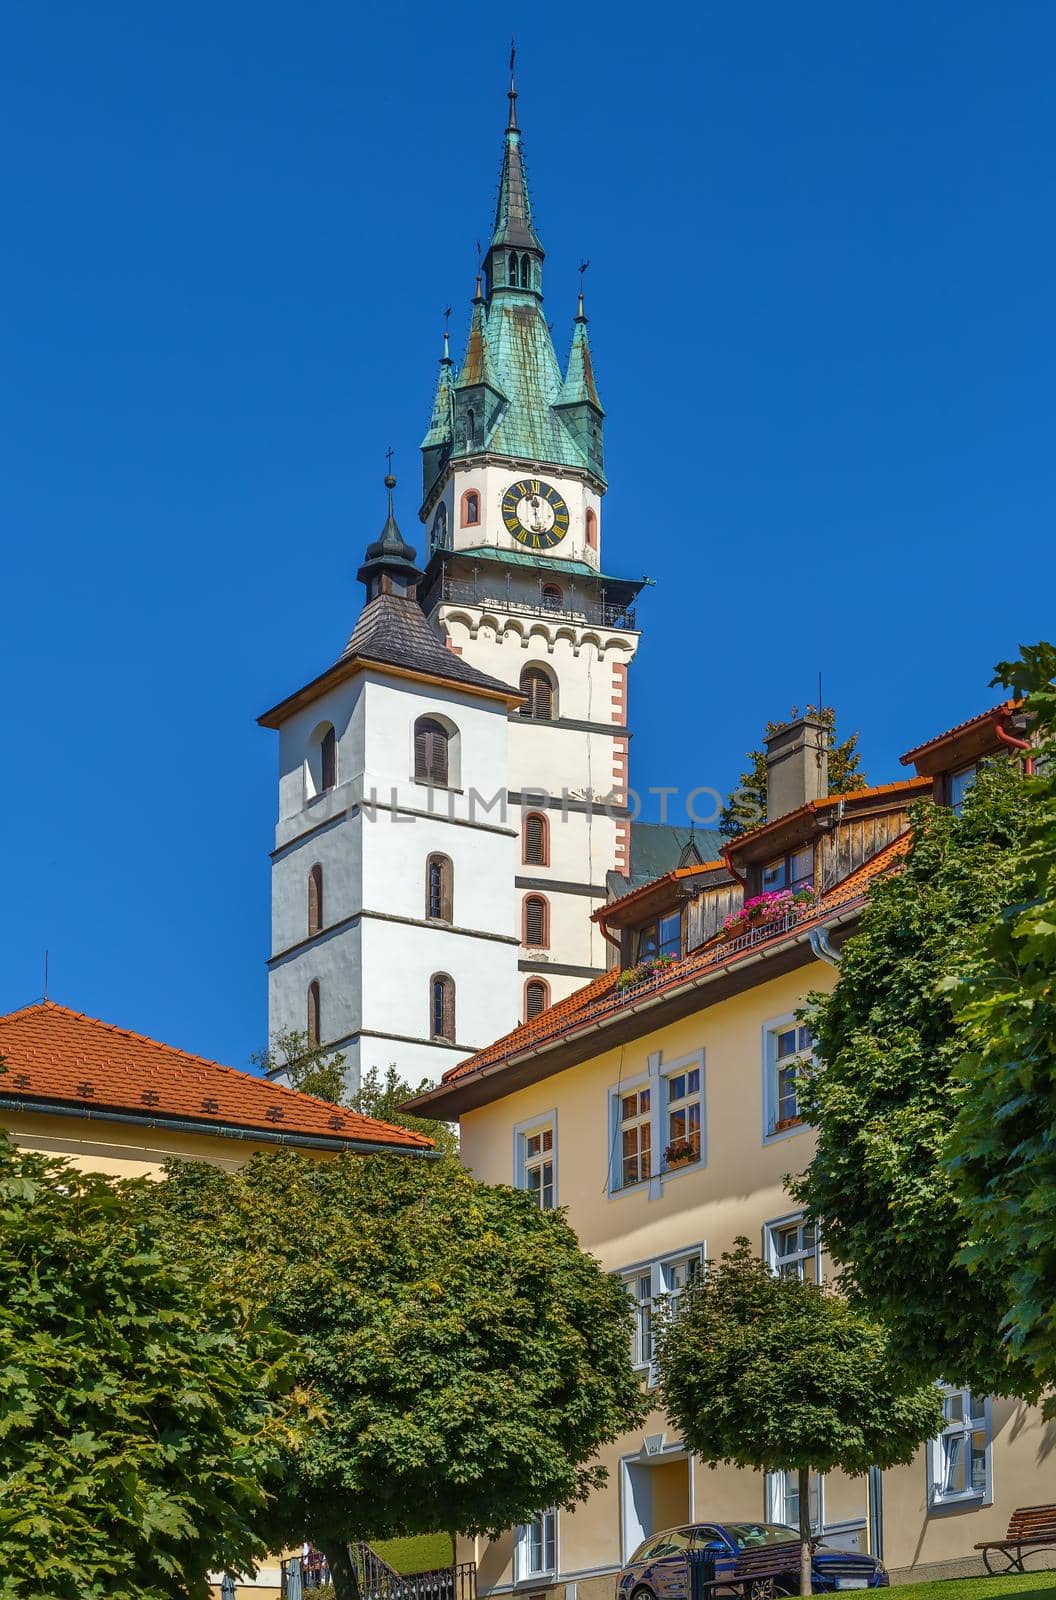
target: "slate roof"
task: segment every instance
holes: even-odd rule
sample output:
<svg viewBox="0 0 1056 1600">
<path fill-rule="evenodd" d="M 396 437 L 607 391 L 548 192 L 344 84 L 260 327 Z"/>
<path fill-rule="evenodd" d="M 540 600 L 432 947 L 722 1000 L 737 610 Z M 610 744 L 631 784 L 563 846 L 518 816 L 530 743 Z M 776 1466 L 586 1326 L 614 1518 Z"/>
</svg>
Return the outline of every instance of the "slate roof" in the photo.
<svg viewBox="0 0 1056 1600">
<path fill-rule="evenodd" d="M 630 826 L 631 836 L 631 872 L 626 875 L 610 871 L 607 876 L 612 895 L 619 897 L 678 868 L 682 863 L 683 853 L 692 842 L 702 863 L 719 859 L 723 846 L 729 841 L 715 829 L 693 829 L 689 827 L 632 821 Z"/>
<path fill-rule="evenodd" d="M 340 659 L 343 664 L 353 660 L 391 665 L 448 681 L 458 686 L 481 689 L 516 697 L 519 690 L 480 671 L 442 643 L 428 622 L 417 600 L 383 592 L 365 605 Z"/>
<path fill-rule="evenodd" d="M 289 1144 L 327 1142 L 336 1152 L 355 1143 L 421 1154 L 434 1148 L 430 1139 L 409 1129 L 389 1124 L 167 1045 L 46 1000 L 0 1017 L 0 1054 L 7 1068 L 0 1076 L 0 1110 L 39 1108 L 41 1103 L 78 1109 L 86 1116 L 103 1111 L 126 1114 L 129 1121 L 196 1123 L 204 1134 L 221 1128 L 264 1132 Z"/>
</svg>

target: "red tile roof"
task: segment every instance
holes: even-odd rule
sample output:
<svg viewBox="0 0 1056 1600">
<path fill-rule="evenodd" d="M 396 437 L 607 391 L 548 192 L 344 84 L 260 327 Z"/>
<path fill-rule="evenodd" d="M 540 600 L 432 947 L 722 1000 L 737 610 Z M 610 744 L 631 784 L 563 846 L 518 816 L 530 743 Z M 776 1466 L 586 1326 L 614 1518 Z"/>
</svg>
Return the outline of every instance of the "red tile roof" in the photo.
<svg viewBox="0 0 1056 1600">
<path fill-rule="evenodd" d="M 617 908 L 623 908 L 651 892 L 659 885 L 667 883 L 676 883 L 684 879 L 708 872 L 719 870 L 729 870 L 725 861 L 720 859 L 686 866 L 673 869 L 631 889 L 623 895 L 607 902 L 592 913 L 592 921 L 604 920 L 608 914 Z"/>
<path fill-rule="evenodd" d="M 1023 702 L 1013 699 L 1009 699 L 988 710 L 978 714 L 927 740 L 920 745 L 904 753 L 900 758 L 901 764 L 909 765 L 922 755 L 958 735 L 966 733 L 989 722 L 1003 719 L 1018 709 Z"/>
<path fill-rule="evenodd" d="M 48 1101 L 89 1110 L 127 1113 L 130 1121 L 192 1121 L 205 1133 L 220 1127 L 262 1131 L 287 1143 L 326 1141 L 338 1149 L 353 1143 L 420 1151 L 432 1149 L 432 1141 L 419 1133 L 372 1118 L 170 1046 L 48 1001 L 0 1017 L 0 1053 L 7 1070 L 0 1075 L 0 1108 L 18 1101 L 39 1105 Z"/>
<path fill-rule="evenodd" d="M 831 794 L 806 803 L 791 811 L 759 824 L 754 828 L 731 838 L 724 851 L 725 856 L 736 855 L 740 851 L 771 831 L 776 833 L 795 821 L 836 807 L 842 802 L 846 805 L 852 805 L 901 792 L 913 800 L 918 793 L 923 796 L 932 789 L 932 781 L 929 777 L 910 776 L 897 781 L 840 794 Z"/>
<path fill-rule="evenodd" d="M 726 965 L 748 956 L 754 958 L 769 945 L 824 921 L 866 899 L 870 884 L 881 875 L 900 866 L 910 846 L 913 836 L 907 829 L 821 898 L 817 905 L 792 928 L 782 927 L 768 936 L 760 929 L 746 948 L 733 949 L 716 937 L 665 969 L 663 976 L 649 984 L 650 992 L 661 992 L 675 987 L 719 964 Z M 452 1083 L 476 1071 L 556 1039 L 589 1020 L 611 1017 L 643 998 L 641 987 L 624 993 L 617 988 L 618 972 L 613 969 L 443 1074 L 443 1084 Z M 884 787 L 904 788 L 904 784 Z"/>
</svg>

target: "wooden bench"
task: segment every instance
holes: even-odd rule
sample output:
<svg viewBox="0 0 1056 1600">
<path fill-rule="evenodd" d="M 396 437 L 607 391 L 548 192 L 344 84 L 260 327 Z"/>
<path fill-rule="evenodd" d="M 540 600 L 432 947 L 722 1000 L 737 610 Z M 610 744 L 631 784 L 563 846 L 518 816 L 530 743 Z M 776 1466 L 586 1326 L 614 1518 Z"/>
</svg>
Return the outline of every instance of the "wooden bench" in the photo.
<svg viewBox="0 0 1056 1600">
<path fill-rule="evenodd" d="M 1056 1505 L 1017 1508 L 1012 1514 L 1004 1540 L 977 1543 L 974 1548 L 982 1552 L 987 1571 L 994 1574 L 1012 1571 L 1024 1573 L 1024 1555 L 1033 1551 L 1056 1546 Z M 991 1561 L 991 1553 L 1003 1559 L 1004 1565 L 995 1568 Z"/>
</svg>

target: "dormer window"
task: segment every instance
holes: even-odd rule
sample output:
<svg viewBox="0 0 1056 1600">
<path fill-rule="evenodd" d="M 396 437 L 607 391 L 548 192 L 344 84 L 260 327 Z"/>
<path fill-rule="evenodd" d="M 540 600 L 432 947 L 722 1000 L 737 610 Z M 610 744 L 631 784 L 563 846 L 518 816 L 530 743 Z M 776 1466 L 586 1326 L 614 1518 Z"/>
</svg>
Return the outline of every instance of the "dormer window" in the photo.
<svg viewBox="0 0 1056 1600">
<path fill-rule="evenodd" d="M 807 846 L 781 856 L 765 864 L 761 870 L 760 886 L 763 893 L 771 893 L 787 889 L 792 891 L 813 887 L 814 869 L 814 852 L 812 846 Z"/>
<path fill-rule="evenodd" d="M 665 915 L 639 929 L 637 933 L 637 947 L 636 958 L 638 962 L 649 960 L 659 955 L 669 956 L 678 959 L 681 954 L 681 914 L 677 911 Z"/>
<path fill-rule="evenodd" d="M 955 814 L 960 814 L 966 794 L 974 786 L 979 770 L 978 763 L 973 763 L 950 774 L 948 780 L 948 803 Z"/>
</svg>

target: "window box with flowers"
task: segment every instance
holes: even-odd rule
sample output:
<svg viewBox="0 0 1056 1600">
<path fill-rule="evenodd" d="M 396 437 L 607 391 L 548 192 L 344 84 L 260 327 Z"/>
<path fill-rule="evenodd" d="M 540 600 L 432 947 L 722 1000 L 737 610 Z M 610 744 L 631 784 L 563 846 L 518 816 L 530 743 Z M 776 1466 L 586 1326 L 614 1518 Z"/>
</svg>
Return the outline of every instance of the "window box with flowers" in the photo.
<svg viewBox="0 0 1056 1600">
<path fill-rule="evenodd" d="M 683 1165 L 698 1161 L 700 1157 L 699 1134 L 695 1141 L 689 1137 L 676 1138 L 667 1145 L 664 1151 L 664 1158 L 665 1166 L 669 1168 Z"/>
<path fill-rule="evenodd" d="M 807 915 L 816 906 L 817 898 L 812 887 L 806 886 L 793 890 L 785 890 L 763 893 L 746 901 L 740 911 L 732 913 L 727 917 L 720 933 L 722 940 L 730 941 L 743 935 L 792 918 Z"/>
<path fill-rule="evenodd" d="M 635 966 L 621 972 L 616 984 L 620 990 L 625 990 L 650 980 L 662 977 L 675 963 L 675 958 L 668 955 L 658 954 L 640 962 Z"/>
</svg>

